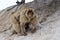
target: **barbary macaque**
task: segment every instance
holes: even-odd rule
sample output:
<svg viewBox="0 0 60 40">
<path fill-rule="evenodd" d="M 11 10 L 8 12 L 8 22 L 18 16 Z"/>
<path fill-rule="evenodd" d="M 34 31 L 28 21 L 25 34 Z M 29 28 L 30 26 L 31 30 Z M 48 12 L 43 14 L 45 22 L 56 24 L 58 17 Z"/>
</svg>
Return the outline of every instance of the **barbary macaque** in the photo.
<svg viewBox="0 0 60 40">
<path fill-rule="evenodd" d="M 13 29 L 14 27 L 15 32 L 17 32 L 17 34 L 22 35 L 27 35 L 27 28 L 29 30 L 30 28 L 31 33 L 34 33 L 36 31 L 37 27 L 38 19 L 37 18 L 37 14 L 36 16 L 37 12 L 36 14 L 35 9 L 31 8 L 25 8 L 25 9 L 19 12 L 17 12 L 11 15 L 10 19 L 12 24 L 13 24 Z M 32 25 L 32 26 L 31 27 L 31 25 Z"/>
</svg>

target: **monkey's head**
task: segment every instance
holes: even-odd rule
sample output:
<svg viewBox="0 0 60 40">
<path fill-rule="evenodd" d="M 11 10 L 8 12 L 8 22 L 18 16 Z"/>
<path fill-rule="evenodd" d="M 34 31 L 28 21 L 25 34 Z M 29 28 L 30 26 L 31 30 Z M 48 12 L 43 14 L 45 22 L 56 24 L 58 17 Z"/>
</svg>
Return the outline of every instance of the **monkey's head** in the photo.
<svg viewBox="0 0 60 40">
<path fill-rule="evenodd" d="M 35 14 L 34 11 L 35 10 L 29 9 L 27 10 L 25 16 L 26 14 L 26 17 L 30 19 L 34 17 Z"/>
<path fill-rule="evenodd" d="M 32 18 L 34 14 L 32 10 L 30 10 L 28 11 L 26 16 L 29 18 Z"/>
</svg>

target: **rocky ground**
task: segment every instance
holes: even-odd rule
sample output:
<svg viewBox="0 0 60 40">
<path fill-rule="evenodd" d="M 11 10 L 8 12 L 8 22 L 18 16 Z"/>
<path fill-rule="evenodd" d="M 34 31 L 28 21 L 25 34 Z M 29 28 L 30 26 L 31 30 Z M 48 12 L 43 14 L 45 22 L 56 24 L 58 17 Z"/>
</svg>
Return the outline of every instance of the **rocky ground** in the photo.
<svg viewBox="0 0 60 40">
<path fill-rule="evenodd" d="M 37 6 L 32 2 L 24 4 L 22 4 L 22 5 L 17 7 L 17 5 L 12 6 L 5 9 L 1 11 L 0 12 L 0 40 L 60 40 L 60 6 L 56 5 L 59 7 L 54 8 L 54 6 L 50 7 L 45 5 L 44 6 L 40 7 L 42 6 L 35 7 Z M 9 18 L 12 13 L 18 11 L 19 10 L 23 10 L 24 7 L 25 9 L 27 7 L 31 7 L 35 8 L 39 15 L 38 14 L 39 20 L 41 23 L 37 25 L 39 26 L 37 32 L 33 33 L 35 34 L 28 33 L 28 35 L 26 36 L 19 36 L 16 34 L 11 35 L 12 33 L 12 29 L 13 31 L 12 26 L 10 22 L 10 19 Z M 42 22 L 40 21 L 43 20 L 45 21 Z M 41 2 L 42 4 L 43 5 L 43 2 Z M 39 1 L 40 1 L 41 0 L 39 0 Z M 49 12 L 48 13 L 48 11 L 49 11 Z M 48 16 L 47 17 L 47 15 L 48 15 Z M 44 19 L 45 19 L 46 20 L 44 20 Z M 21 9 L 21 8 L 22 8 L 22 9 Z"/>
</svg>

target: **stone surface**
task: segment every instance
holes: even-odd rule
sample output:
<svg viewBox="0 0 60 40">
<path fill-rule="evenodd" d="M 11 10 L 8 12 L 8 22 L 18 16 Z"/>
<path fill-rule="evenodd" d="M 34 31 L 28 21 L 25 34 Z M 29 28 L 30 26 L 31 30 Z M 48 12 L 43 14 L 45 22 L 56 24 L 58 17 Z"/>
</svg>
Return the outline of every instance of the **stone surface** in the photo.
<svg viewBox="0 0 60 40">
<path fill-rule="evenodd" d="M 13 5 L 15 6 L 11 6 L 1 11 L 0 12 L 0 40 L 60 40 L 60 7 L 59 3 L 60 5 L 60 0 L 56 0 L 54 1 L 54 0 L 34 0 L 34 2 L 32 2 L 20 5 L 21 6 Z M 12 26 L 10 22 L 10 18 L 9 20 L 10 14 L 11 16 L 13 12 L 20 11 L 24 9 L 24 8 L 28 7 L 31 7 L 35 9 L 36 9 L 36 10 L 38 13 L 38 18 L 39 20 L 38 21 L 42 24 L 38 24 L 39 28 L 38 28 L 37 32 L 33 33 L 35 34 L 30 33 L 29 32 L 27 36 L 19 36 L 16 34 L 11 35 L 12 33 L 12 29 L 13 31 Z M 56 4 L 55 1 L 57 2 Z M 52 3 L 52 4 L 51 5 L 51 3 Z"/>
</svg>

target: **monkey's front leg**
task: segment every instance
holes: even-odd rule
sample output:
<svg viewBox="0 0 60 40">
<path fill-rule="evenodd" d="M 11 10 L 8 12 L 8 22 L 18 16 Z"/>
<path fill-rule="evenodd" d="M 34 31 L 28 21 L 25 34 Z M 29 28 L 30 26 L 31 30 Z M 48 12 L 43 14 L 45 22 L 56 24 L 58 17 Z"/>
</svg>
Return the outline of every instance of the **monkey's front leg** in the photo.
<svg viewBox="0 0 60 40">
<path fill-rule="evenodd" d="M 36 25 L 32 25 L 31 32 L 32 33 L 36 32 L 37 26 Z"/>
<path fill-rule="evenodd" d="M 25 24 L 23 23 L 20 24 L 21 30 L 21 34 L 25 36 L 27 35 L 25 27 Z"/>
<path fill-rule="evenodd" d="M 38 24 L 37 18 L 34 18 L 31 22 L 30 20 L 31 28 L 31 33 L 32 33 L 36 32 L 37 28 L 37 24 Z"/>
</svg>

